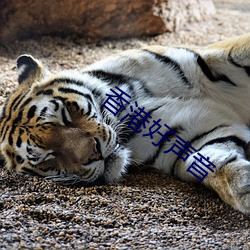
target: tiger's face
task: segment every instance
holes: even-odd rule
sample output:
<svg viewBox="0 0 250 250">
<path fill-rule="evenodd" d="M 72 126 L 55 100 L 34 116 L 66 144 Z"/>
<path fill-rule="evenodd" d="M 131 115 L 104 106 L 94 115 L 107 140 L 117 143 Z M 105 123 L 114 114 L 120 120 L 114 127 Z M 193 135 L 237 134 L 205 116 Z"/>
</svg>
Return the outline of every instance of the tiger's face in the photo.
<svg viewBox="0 0 250 250">
<path fill-rule="evenodd" d="M 113 121 L 110 125 L 105 122 L 100 110 L 98 100 L 93 94 L 84 84 L 81 80 L 67 77 L 52 76 L 46 73 L 41 63 L 30 56 L 25 55 L 20 57 L 17 62 L 19 73 L 18 79 L 19 83 L 18 87 L 6 102 L 1 120 L 0 128 L 1 134 L 1 153 L 5 159 L 8 168 L 20 172 L 29 173 L 45 177 L 53 180 L 71 184 L 75 184 L 88 185 L 114 182 L 120 176 L 128 162 L 129 154 L 128 150 L 119 145 L 116 128 Z"/>
</svg>

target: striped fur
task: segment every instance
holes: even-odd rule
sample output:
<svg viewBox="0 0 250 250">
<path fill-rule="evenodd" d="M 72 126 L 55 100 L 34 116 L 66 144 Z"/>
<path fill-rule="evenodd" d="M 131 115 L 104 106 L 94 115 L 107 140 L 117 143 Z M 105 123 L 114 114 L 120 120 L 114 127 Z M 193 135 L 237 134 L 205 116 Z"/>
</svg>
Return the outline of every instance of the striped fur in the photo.
<svg viewBox="0 0 250 250">
<path fill-rule="evenodd" d="M 224 201 L 244 213 L 250 213 L 250 152 L 249 148 L 250 134 L 249 128 L 250 114 L 249 102 L 250 92 L 250 34 L 241 36 L 201 48 L 173 47 L 156 46 L 123 52 L 86 67 L 82 72 L 64 71 L 54 75 L 44 70 L 42 63 L 28 55 L 20 56 L 17 62 L 19 73 L 19 86 L 6 102 L 3 111 L 0 128 L 1 134 L 1 153 L 6 160 L 7 168 L 22 172 L 40 175 L 52 180 L 73 184 L 90 185 L 116 182 L 126 171 L 126 167 L 133 162 L 151 166 L 167 174 L 172 174 L 182 180 L 195 182 L 199 180 L 186 171 L 194 157 L 189 157 L 185 163 L 173 152 L 164 154 L 173 144 L 177 135 L 189 143 L 216 166 L 214 173 L 209 173 L 202 183 L 217 192 Z M 155 133 L 152 141 L 149 136 L 141 136 L 148 133 L 148 128 L 142 128 L 142 133 L 137 133 L 127 127 L 128 120 L 120 121 L 127 113 L 128 109 L 123 111 L 116 117 L 101 106 L 115 85 L 131 96 L 131 104 L 135 107 L 135 101 L 147 111 L 151 112 L 152 120 L 161 120 L 161 134 L 167 133 L 168 129 L 164 124 L 175 130 L 176 134 L 169 135 L 170 141 L 164 140 L 156 148 L 151 142 L 158 143 L 162 137 Z"/>
</svg>

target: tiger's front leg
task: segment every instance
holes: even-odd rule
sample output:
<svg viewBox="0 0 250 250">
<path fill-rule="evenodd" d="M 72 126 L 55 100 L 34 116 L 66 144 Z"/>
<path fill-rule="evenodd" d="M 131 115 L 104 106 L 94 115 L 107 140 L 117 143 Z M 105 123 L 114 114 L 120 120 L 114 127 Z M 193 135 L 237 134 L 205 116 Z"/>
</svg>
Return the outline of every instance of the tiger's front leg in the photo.
<svg viewBox="0 0 250 250">
<path fill-rule="evenodd" d="M 229 142 L 225 144 L 220 144 L 208 146 L 198 152 L 207 158 L 208 156 L 210 160 L 217 168 L 212 168 L 213 172 L 208 169 L 203 168 L 208 173 L 203 179 L 202 183 L 209 188 L 217 192 L 221 199 L 236 209 L 240 211 L 245 214 L 250 214 L 250 162 L 246 158 L 249 145 L 248 143 L 244 148 L 237 146 L 232 142 Z M 184 180 L 193 181 L 199 181 L 196 177 L 187 171 L 190 165 L 193 160 L 192 158 L 195 154 L 188 158 L 188 159 L 185 163 L 181 163 L 176 167 L 175 174 L 180 178 Z"/>
</svg>

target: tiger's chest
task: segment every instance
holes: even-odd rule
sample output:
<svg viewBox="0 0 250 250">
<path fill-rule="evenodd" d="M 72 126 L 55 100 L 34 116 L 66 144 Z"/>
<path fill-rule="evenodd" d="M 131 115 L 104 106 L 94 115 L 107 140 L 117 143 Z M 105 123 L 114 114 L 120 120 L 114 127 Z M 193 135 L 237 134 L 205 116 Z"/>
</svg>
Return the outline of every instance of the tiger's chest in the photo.
<svg viewBox="0 0 250 250">
<path fill-rule="evenodd" d="M 119 135 L 121 141 L 132 150 L 132 158 L 141 160 L 140 162 L 148 164 L 154 161 L 154 167 L 162 169 L 164 165 L 170 167 L 164 167 L 164 171 L 168 173 L 176 160 L 176 155 L 172 153 L 165 154 L 174 145 L 176 141 L 182 139 L 184 144 L 204 131 L 208 131 L 222 124 L 227 124 L 234 120 L 240 120 L 240 117 L 225 106 L 208 99 L 197 98 L 195 99 L 174 97 L 171 92 L 165 96 L 156 96 L 156 94 L 149 94 L 143 87 L 131 88 L 125 84 L 118 87 L 116 86 L 107 90 L 107 94 L 101 106 L 112 114 L 123 127 L 123 129 Z M 199 149 L 199 143 L 193 145 Z M 157 158 L 157 163 L 153 160 Z"/>
</svg>

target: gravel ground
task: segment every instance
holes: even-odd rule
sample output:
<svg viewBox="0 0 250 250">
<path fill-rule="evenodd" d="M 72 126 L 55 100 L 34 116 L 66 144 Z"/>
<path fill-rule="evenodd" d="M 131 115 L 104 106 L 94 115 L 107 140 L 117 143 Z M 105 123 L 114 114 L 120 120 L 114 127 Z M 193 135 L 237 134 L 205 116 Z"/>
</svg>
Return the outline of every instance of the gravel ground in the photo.
<svg viewBox="0 0 250 250">
<path fill-rule="evenodd" d="M 69 188 L 36 178 L 24 177 L 9 173 L 4 169 L 0 169 L 0 188 L 1 192 L 0 201 L 0 249 L 137 249 L 250 249 L 250 219 L 222 202 L 216 194 L 200 185 L 183 183 L 170 177 L 161 175 L 152 171 L 143 171 L 139 169 L 128 175 L 118 185 L 84 188 Z M 96 41 L 95 43 L 74 37 L 59 38 L 45 37 L 35 40 L 17 42 L 0 47 L 0 106 L 16 84 L 15 60 L 17 56 L 23 53 L 29 53 L 41 59 L 53 71 L 71 68 L 80 68 L 108 55 L 125 49 L 134 48 L 150 44 L 160 44 L 164 45 L 181 44 L 203 45 L 235 35 L 250 32 L 250 0 L 216 0 L 217 13 L 211 21 L 187 26 L 177 33 L 161 35 L 153 38 L 133 39 L 118 41 Z"/>
</svg>

